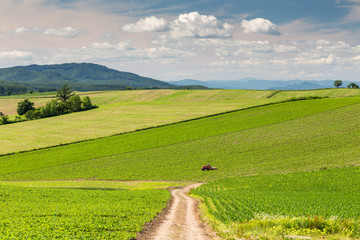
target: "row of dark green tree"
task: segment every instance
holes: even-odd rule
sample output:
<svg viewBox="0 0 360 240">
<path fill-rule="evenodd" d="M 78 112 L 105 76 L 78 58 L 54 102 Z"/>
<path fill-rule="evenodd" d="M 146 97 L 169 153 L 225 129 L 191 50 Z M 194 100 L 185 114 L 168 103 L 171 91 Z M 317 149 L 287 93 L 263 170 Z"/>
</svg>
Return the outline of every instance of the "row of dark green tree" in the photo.
<svg viewBox="0 0 360 240">
<path fill-rule="evenodd" d="M 81 99 L 79 95 L 74 94 L 70 86 L 65 84 L 57 91 L 56 95 L 56 99 L 52 100 L 41 107 L 35 108 L 34 103 L 27 99 L 23 100 L 18 103 L 17 111 L 20 116 L 25 115 L 26 119 L 31 120 L 56 116 L 73 112 L 77 112 L 92 109 L 97 107 L 91 103 L 91 99 L 87 96 Z"/>
<path fill-rule="evenodd" d="M 15 118 L 15 121 L 10 121 L 8 116 L 0 112 L 0 125 L 9 123 L 22 121 L 21 116 L 25 116 L 26 120 L 31 120 L 50 117 L 56 116 L 73 112 L 76 112 L 88 110 L 98 107 L 92 104 L 91 99 L 87 96 L 81 99 L 79 95 L 74 94 L 74 92 L 71 87 L 65 84 L 58 91 L 57 89 L 56 98 L 47 103 L 43 106 L 36 108 L 34 106 L 34 102 L 32 102 L 28 99 L 25 99 L 17 103 L 17 113 L 20 115 Z"/>
<path fill-rule="evenodd" d="M 9 84 L 4 84 L 1 80 L 0 82 L 0 96 L 16 94 L 23 94 L 27 92 L 28 92 L 28 87 L 24 86 L 25 85 Z"/>
</svg>

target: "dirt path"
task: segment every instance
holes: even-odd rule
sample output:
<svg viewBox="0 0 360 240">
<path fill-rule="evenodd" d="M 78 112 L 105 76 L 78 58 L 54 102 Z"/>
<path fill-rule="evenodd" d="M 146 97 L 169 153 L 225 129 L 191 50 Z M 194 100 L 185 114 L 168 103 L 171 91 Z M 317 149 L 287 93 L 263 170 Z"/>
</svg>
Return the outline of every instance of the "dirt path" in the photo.
<svg viewBox="0 0 360 240">
<path fill-rule="evenodd" d="M 194 184 L 188 185 L 182 188 L 172 190 L 173 202 L 169 212 L 165 217 L 165 221 L 161 222 L 159 226 L 152 239 L 161 240 L 175 240 L 179 239 L 184 240 L 205 240 L 216 239 L 216 235 L 206 230 L 204 224 L 200 221 L 196 207 L 196 200 L 188 196 L 188 192 L 192 189 L 197 187 L 201 185 L 201 184 Z"/>
</svg>

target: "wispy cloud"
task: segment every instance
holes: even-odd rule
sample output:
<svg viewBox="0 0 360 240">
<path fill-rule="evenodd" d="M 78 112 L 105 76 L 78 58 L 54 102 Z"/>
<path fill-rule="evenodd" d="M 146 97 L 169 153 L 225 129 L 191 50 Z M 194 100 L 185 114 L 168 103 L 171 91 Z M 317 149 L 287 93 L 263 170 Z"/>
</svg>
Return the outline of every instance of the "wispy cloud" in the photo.
<svg viewBox="0 0 360 240">
<path fill-rule="evenodd" d="M 15 51 L 0 52 L 0 59 L 4 59 L 19 60 L 30 60 L 34 58 L 35 57 L 33 53 L 29 52 L 14 50 Z"/>
<path fill-rule="evenodd" d="M 108 62 L 144 62 L 148 61 L 155 62 L 174 62 L 181 61 L 185 58 L 190 57 L 194 57 L 196 54 L 190 51 L 180 50 L 162 46 L 158 47 L 150 47 L 146 48 L 140 47 L 136 47 L 128 42 L 108 43 L 110 42 L 97 42 L 88 46 L 84 46 L 79 49 L 74 49 L 64 48 L 56 50 L 51 57 L 59 62 L 68 60 L 77 61 Z"/>
<path fill-rule="evenodd" d="M 78 36 L 78 31 L 75 29 L 69 26 L 70 27 L 60 28 L 51 28 L 31 27 L 20 27 L 15 30 L 14 33 L 19 34 L 25 33 L 29 32 L 33 34 L 38 34 L 50 36 L 58 36 L 68 38 L 73 38 Z"/>
</svg>

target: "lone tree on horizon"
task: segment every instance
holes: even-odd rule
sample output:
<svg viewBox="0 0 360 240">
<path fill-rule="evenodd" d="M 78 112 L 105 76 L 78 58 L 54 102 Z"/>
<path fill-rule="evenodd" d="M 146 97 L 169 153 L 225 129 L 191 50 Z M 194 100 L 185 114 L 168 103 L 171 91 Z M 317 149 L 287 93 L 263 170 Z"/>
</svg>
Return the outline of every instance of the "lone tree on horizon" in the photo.
<svg viewBox="0 0 360 240">
<path fill-rule="evenodd" d="M 334 82 L 334 86 L 337 88 L 341 86 L 343 84 L 342 80 L 335 80 Z"/>
<path fill-rule="evenodd" d="M 70 99 L 73 95 L 75 95 L 73 90 L 70 90 L 73 88 L 70 86 L 67 85 L 69 84 L 65 84 L 58 90 L 57 91 L 56 96 L 58 100 L 59 100 L 64 103 Z"/>
<path fill-rule="evenodd" d="M 354 83 L 350 83 L 348 86 L 348 88 L 354 88 L 358 89 L 360 87 L 358 85 Z"/>
</svg>

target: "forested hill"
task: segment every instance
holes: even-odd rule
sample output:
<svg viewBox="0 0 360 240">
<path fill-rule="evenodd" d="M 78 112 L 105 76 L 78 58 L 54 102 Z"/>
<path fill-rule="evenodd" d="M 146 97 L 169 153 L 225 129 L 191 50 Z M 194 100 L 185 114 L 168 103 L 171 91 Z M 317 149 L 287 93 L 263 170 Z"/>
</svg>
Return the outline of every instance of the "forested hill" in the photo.
<svg viewBox="0 0 360 240">
<path fill-rule="evenodd" d="M 123 89 L 127 87 L 144 89 L 149 88 L 170 88 L 174 87 L 173 85 L 160 81 L 151 78 L 143 77 L 133 73 L 119 71 L 95 64 L 87 63 L 64 63 L 66 64 L 48 65 L 40 65 L 20 66 L 0 69 L 0 80 L 9 84 L 12 83 L 21 83 L 24 85 L 36 88 L 57 88 L 65 82 L 69 83 L 76 90 L 100 90 Z"/>
</svg>

